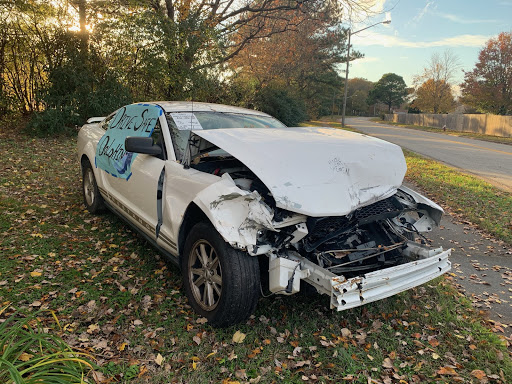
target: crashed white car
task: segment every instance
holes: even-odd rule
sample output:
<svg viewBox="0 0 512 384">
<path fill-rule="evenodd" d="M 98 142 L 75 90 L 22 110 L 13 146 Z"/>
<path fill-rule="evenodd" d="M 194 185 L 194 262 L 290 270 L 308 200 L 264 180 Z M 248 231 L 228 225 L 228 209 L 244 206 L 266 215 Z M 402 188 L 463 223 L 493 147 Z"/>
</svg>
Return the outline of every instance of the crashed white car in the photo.
<svg viewBox="0 0 512 384">
<path fill-rule="evenodd" d="M 185 291 L 194 310 L 214 326 L 223 327 L 245 320 L 252 313 L 263 290 L 286 295 L 297 293 L 306 283 L 329 297 L 331 307 L 339 311 L 382 299 L 424 283 L 450 270 L 449 250 L 428 247 L 422 234 L 439 224 L 443 212 L 440 206 L 401 184 L 407 167 L 399 146 L 372 137 L 333 128 L 304 127 L 288 128 L 271 116 L 257 111 L 215 104 L 184 102 L 154 102 L 126 106 L 105 118 L 92 118 L 81 128 L 78 139 L 78 154 L 83 176 L 84 205 L 93 213 L 107 207 L 126 220 L 163 253 L 181 267 Z"/>
</svg>

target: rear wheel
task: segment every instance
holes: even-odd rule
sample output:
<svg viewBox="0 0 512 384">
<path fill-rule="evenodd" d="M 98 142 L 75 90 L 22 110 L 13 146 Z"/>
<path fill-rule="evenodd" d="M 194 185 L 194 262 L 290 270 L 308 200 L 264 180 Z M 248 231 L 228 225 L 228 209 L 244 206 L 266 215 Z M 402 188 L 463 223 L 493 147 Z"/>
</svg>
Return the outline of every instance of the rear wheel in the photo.
<svg viewBox="0 0 512 384">
<path fill-rule="evenodd" d="M 88 210 L 92 213 L 97 213 L 103 211 L 105 208 L 104 201 L 99 191 L 91 164 L 87 161 L 85 161 L 82 168 L 82 180 L 84 204 Z"/>
<path fill-rule="evenodd" d="M 245 253 L 234 249 L 222 238 L 211 224 L 202 222 L 192 227 L 185 243 L 183 255 L 181 259 L 181 265 L 185 290 L 191 306 L 200 315 L 207 318 L 211 325 L 217 327 L 226 327 L 238 323 L 247 319 L 255 309 L 259 296 L 259 266 L 257 257 L 252 257 Z"/>
</svg>

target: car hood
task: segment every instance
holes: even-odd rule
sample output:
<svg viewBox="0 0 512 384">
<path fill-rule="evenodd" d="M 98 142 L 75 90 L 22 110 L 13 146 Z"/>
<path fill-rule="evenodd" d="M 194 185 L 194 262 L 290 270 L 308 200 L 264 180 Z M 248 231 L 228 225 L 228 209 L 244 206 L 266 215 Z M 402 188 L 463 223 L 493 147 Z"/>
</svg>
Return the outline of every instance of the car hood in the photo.
<svg viewBox="0 0 512 384">
<path fill-rule="evenodd" d="M 314 217 L 345 215 L 360 207 L 368 205 L 392 195 L 402 183 L 406 170 L 406 164 L 401 148 L 385 141 L 364 135 L 331 128 L 301 127 L 271 129 L 237 128 L 194 131 L 195 134 L 227 152 L 245 164 L 270 190 L 276 202 L 277 207 Z"/>
</svg>

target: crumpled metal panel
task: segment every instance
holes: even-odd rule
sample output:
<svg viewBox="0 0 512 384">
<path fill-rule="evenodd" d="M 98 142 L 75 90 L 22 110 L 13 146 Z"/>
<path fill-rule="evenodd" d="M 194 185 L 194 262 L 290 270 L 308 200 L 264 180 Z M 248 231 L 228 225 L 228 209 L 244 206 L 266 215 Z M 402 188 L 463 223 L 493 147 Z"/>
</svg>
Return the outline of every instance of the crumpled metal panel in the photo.
<svg viewBox="0 0 512 384">
<path fill-rule="evenodd" d="M 429 281 L 443 274 L 451 269 L 451 263 L 448 258 L 452 250 L 447 250 L 430 257 L 373 272 L 364 275 L 346 280 L 340 277 L 335 277 L 331 279 L 332 286 L 331 301 L 331 308 L 335 308 L 340 311 L 355 307 L 386 298 L 420 285 Z"/>
<path fill-rule="evenodd" d="M 391 196 L 402 183 L 406 170 L 406 164 L 401 148 L 393 144 L 371 137 L 351 132 L 329 128 L 297 128 L 269 129 L 236 128 L 194 131 L 194 133 L 234 156 L 252 170 L 269 189 L 280 208 L 314 217 L 346 215 L 358 208 Z"/>
</svg>

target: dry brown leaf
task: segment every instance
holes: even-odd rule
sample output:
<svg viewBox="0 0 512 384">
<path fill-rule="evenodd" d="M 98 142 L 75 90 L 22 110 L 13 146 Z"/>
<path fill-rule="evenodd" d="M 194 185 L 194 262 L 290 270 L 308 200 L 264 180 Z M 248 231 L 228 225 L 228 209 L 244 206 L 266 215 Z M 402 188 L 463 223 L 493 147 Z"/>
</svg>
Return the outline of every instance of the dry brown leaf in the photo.
<svg viewBox="0 0 512 384">
<path fill-rule="evenodd" d="M 235 376 L 240 379 L 247 379 L 246 369 L 240 369 L 235 371 Z"/>
<path fill-rule="evenodd" d="M 93 324 L 89 325 L 89 326 L 87 330 L 87 333 L 91 334 L 97 331 L 99 331 L 100 328 L 98 324 Z"/>
<path fill-rule="evenodd" d="M 164 359 L 162 355 L 159 352 L 158 354 L 154 360 L 156 364 L 159 364 L 157 365 L 161 366 Z"/>
<path fill-rule="evenodd" d="M 484 371 L 480 370 L 473 370 L 471 373 L 471 375 L 475 377 L 480 380 L 482 380 L 485 376 L 486 378 L 486 373 Z"/>
<path fill-rule="evenodd" d="M 390 369 L 394 368 L 393 364 L 390 358 L 385 358 L 382 365 L 385 368 Z"/>
<path fill-rule="evenodd" d="M 18 358 L 18 360 L 22 360 L 20 361 L 26 362 L 30 360 L 34 355 L 23 352 Z"/>
<path fill-rule="evenodd" d="M 101 384 L 110 381 L 110 379 L 107 379 L 103 373 L 99 371 L 92 371 L 92 377 L 96 384 Z"/>
<path fill-rule="evenodd" d="M 236 343 L 242 343 L 244 340 L 246 336 L 247 335 L 243 333 L 238 330 L 237 330 L 233 336 L 232 341 Z"/>
<path fill-rule="evenodd" d="M 451 375 L 456 376 L 457 374 L 454 368 L 449 366 L 448 366 L 440 368 L 437 372 L 437 374 L 442 375 Z"/>
</svg>

